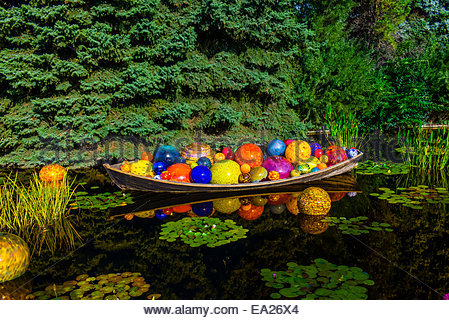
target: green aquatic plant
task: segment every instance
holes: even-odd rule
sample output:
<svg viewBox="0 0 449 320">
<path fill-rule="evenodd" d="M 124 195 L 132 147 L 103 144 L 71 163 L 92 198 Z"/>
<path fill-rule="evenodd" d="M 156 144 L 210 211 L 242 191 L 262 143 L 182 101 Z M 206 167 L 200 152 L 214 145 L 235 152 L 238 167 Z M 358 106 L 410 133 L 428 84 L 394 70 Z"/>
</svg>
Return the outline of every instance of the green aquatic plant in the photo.
<svg viewBox="0 0 449 320">
<path fill-rule="evenodd" d="M 322 220 L 324 222 L 329 222 L 329 226 L 335 226 L 345 234 L 357 235 L 366 234 L 372 231 L 383 231 L 392 232 L 391 225 L 387 223 L 375 222 L 371 222 L 371 226 L 367 224 L 368 217 L 364 216 L 357 217 L 351 218 L 348 219 L 344 217 L 327 217 Z"/>
<path fill-rule="evenodd" d="M 217 247 L 246 237 L 248 230 L 236 225 L 234 221 L 228 219 L 224 221 L 217 218 L 205 217 L 191 218 L 187 217 L 175 222 L 168 222 L 162 226 L 162 228 L 159 239 L 161 239 L 172 242 L 179 238 L 185 243 L 193 247 L 197 247 L 202 245 L 206 245 L 209 247 Z"/>
<path fill-rule="evenodd" d="M 36 172 L 26 186 L 18 180 L 17 175 L 13 177 L 9 176 L 5 178 L 5 182 L 0 186 L 0 231 L 8 232 L 16 234 L 25 240 L 33 253 L 37 252 L 39 255 L 43 248 L 48 249 L 53 255 L 58 248 L 66 247 L 68 249 L 73 249 L 75 245 L 75 240 L 81 238 L 74 228 L 70 220 L 70 207 L 68 206 L 74 194 L 74 181 L 69 181 L 66 173 L 60 184 L 49 186 L 40 180 Z"/>
<path fill-rule="evenodd" d="M 348 148 L 353 147 L 359 149 L 361 149 L 367 137 L 367 133 L 363 132 L 359 127 L 359 122 L 357 119 L 356 115 L 350 112 L 346 112 L 334 110 L 330 106 L 325 115 L 325 122 L 329 130 L 330 134 L 329 143 Z"/>
<path fill-rule="evenodd" d="M 365 175 L 382 174 L 389 175 L 404 174 L 408 174 L 410 170 L 410 166 L 405 163 L 394 163 L 389 161 L 385 162 L 377 162 L 370 160 L 364 162 L 359 164 L 356 168 L 357 174 Z"/>
<path fill-rule="evenodd" d="M 426 203 L 432 204 L 436 204 L 441 203 L 445 204 L 449 203 L 449 191 L 445 188 L 441 188 L 439 187 L 432 189 L 425 185 L 412 186 L 414 187 L 403 188 L 399 187 L 396 192 L 388 188 L 379 188 L 379 191 L 382 191 L 382 194 L 376 193 L 371 193 L 370 196 L 378 197 L 378 199 L 382 200 L 386 200 L 392 204 L 401 204 L 402 206 L 409 207 L 413 209 L 423 209 L 422 205 Z"/>
<path fill-rule="evenodd" d="M 140 297 L 149 291 L 150 284 L 146 283 L 144 278 L 138 273 L 125 272 L 123 273 L 114 273 L 92 277 L 86 274 L 77 276 L 75 280 L 67 281 L 59 285 L 54 284 L 48 286 L 43 290 L 35 292 L 27 296 L 26 299 L 51 300 L 127 300 Z M 159 298 L 161 294 L 150 294 L 147 298 L 153 300 Z"/>
<path fill-rule="evenodd" d="M 399 131 L 398 135 L 398 139 L 402 142 L 402 146 L 397 150 L 404 153 L 404 160 L 411 166 L 417 167 L 421 171 L 427 173 L 434 172 L 445 169 L 449 162 L 449 131 L 447 128 L 443 127 L 428 131 L 423 129 L 420 124 L 411 129 Z"/>
<path fill-rule="evenodd" d="M 271 298 L 277 299 L 282 297 L 291 298 L 295 298 L 302 297 L 303 300 L 330 299 L 345 299 L 360 300 L 368 298 L 366 286 L 374 285 L 374 281 L 369 279 L 369 275 L 360 268 L 356 267 L 349 267 L 345 265 L 338 266 L 321 258 L 314 259 L 314 263 L 308 266 L 299 265 L 293 262 L 286 263 L 288 268 L 286 271 L 274 271 L 267 268 L 261 270 L 261 275 L 267 286 L 275 289 L 279 289 L 279 292 L 271 293 Z"/>
<path fill-rule="evenodd" d="M 114 208 L 119 206 L 123 206 L 134 203 L 130 193 L 124 193 L 119 191 L 112 193 L 108 192 L 97 194 L 90 194 L 85 191 L 80 191 L 75 193 L 75 201 L 69 205 L 74 209 L 104 210 L 110 208 Z M 98 189 L 95 186 L 90 189 Z"/>
</svg>

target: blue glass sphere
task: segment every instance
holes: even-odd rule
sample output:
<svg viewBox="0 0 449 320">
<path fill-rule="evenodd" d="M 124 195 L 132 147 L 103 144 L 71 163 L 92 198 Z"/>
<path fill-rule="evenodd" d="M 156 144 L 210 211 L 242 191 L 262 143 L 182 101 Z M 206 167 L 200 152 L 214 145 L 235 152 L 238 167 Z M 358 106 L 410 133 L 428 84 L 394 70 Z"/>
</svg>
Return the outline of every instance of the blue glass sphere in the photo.
<svg viewBox="0 0 449 320">
<path fill-rule="evenodd" d="M 318 167 L 315 167 L 311 169 L 310 172 L 314 172 L 319 171 Z"/>
<path fill-rule="evenodd" d="M 163 171 L 167 170 L 167 167 L 164 162 L 155 162 L 153 165 L 153 171 L 154 171 L 156 175 L 160 175 Z"/>
<path fill-rule="evenodd" d="M 274 139 L 268 144 L 267 148 L 267 152 L 269 156 L 281 156 L 284 154 L 286 147 L 285 143 L 282 140 L 278 139 Z"/>
<path fill-rule="evenodd" d="M 358 150 L 354 148 L 351 148 L 347 150 L 347 152 L 348 158 L 352 158 L 358 155 Z"/>
<path fill-rule="evenodd" d="M 192 204 L 192 211 L 198 216 L 202 216 L 200 217 L 207 216 L 208 216 L 213 213 L 213 202 L 209 201 L 210 202 L 206 202 L 197 204 Z"/>
<path fill-rule="evenodd" d="M 212 174 L 210 169 L 206 166 L 202 165 L 198 165 L 191 170 L 190 175 L 192 181 L 196 183 L 202 183 L 206 184 L 210 182 L 212 177 Z"/>
<path fill-rule="evenodd" d="M 322 147 L 317 143 L 312 143 L 310 144 L 311 150 L 311 151 L 312 156 L 317 149 L 322 149 Z"/>
<path fill-rule="evenodd" d="M 172 146 L 167 145 L 163 145 L 158 148 L 154 156 L 154 162 L 163 162 L 166 166 L 167 168 L 173 164 L 177 163 L 178 160 L 179 162 L 180 155 L 179 151 L 175 148 Z"/>
<path fill-rule="evenodd" d="M 209 158 L 205 157 L 200 157 L 197 161 L 198 166 L 205 166 L 209 168 L 211 167 L 211 160 Z"/>
<path fill-rule="evenodd" d="M 166 216 L 161 209 L 157 210 L 155 213 L 155 217 L 161 220 L 163 220 L 167 218 L 167 214 Z"/>
</svg>

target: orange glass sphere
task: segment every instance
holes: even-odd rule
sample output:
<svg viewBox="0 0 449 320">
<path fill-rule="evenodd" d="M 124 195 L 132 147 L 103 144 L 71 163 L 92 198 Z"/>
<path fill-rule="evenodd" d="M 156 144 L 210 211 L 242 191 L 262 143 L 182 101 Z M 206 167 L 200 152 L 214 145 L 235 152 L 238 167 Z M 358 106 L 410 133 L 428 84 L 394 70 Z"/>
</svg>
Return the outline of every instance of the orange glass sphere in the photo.
<svg viewBox="0 0 449 320">
<path fill-rule="evenodd" d="M 64 176 L 66 173 L 65 169 L 60 165 L 56 164 L 50 164 L 52 165 L 47 165 L 42 168 L 39 173 L 39 177 L 41 181 L 46 182 L 55 182 L 63 180 Z"/>
<path fill-rule="evenodd" d="M 167 170 L 171 175 L 170 181 L 186 182 L 191 183 L 190 176 L 191 169 L 189 165 L 181 163 L 177 163 L 170 166 Z"/>
<path fill-rule="evenodd" d="M 332 202 L 336 202 L 342 199 L 346 194 L 345 192 L 331 192 L 333 193 L 329 193 L 329 196 Z"/>
<path fill-rule="evenodd" d="M 289 161 L 294 164 L 298 164 L 300 161 L 304 161 L 310 158 L 311 154 L 311 148 L 309 144 L 307 142 L 299 140 L 294 141 L 288 145 L 285 151 L 285 157 Z"/>
<path fill-rule="evenodd" d="M 291 198 L 291 194 L 273 194 L 268 196 L 268 204 L 275 205 L 280 205 L 286 203 L 287 200 Z"/>
<path fill-rule="evenodd" d="M 319 170 L 323 170 L 323 169 L 327 168 L 327 167 L 326 163 L 319 163 L 317 166 L 317 167 Z"/>
<path fill-rule="evenodd" d="M 298 202 L 298 197 L 293 197 L 292 195 L 292 197 L 288 199 L 285 203 L 288 211 L 293 214 L 296 215 L 298 214 L 300 210 L 299 211 Z"/>
<path fill-rule="evenodd" d="M 134 214 L 130 213 L 126 214 L 125 213 L 124 218 L 127 220 L 132 220 L 134 216 Z"/>
<path fill-rule="evenodd" d="M 147 160 L 151 162 L 153 159 L 153 154 L 151 152 L 147 151 L 145 153 L 144 151 L 141 155 L 141 160 Z"/>
<path fill-rule="evenodd" d="M 279 180 L 280 178 L 280 176 L 278 172 L 276 171 L 270 171 L 268 175 L 268 179 L 273 181 L 274 180 Z"/>
<path fill-rule="evenodd" d="M 177 206 L 173 207 L 173 212 L 176 213 L 185 213 L 191 210 L 192 210 L 192 208 L 190 204 L 185 205 Z"/>
<path fill-rule="evenodd" d="M 243 163 L 245 164 L 241 165 L 241 171 L 243 174 L 248 173 L 250 172 L 251 168 L 247 163 Z"/>
<path fill-rule="evenodd" d="M 215 161 L 218 161 L 216 162 L 226 159 L 225 155 L 222 153 L 219 153 L 215 154 L 215 158 L 214 156 Z"/>
<path fill-rule="evenodd" d="M 128 161 L 124 161 L 122 165 L 120 167 L 121 171 L 128 172 L 132 171 L 131 170 L 131 166 L 129 162 Z"/>
<path fill-rule="evenodd" d="M 252 168 L 257 167 L 262 165 L 263 161 L 263 153 L 261 149 L 257 145 L 250 143 L 243 145 L 239 147 L 235 153 L 235 160 L 241 167 L 243 164 L 247 164 Z"/>
<path fill-rule="evenodd" d="M 251 208 L 248 210 L 243 210 L 241 207 L 238 211 L 239 216 L 246 220 L 255 220 L 259 218 L 262 214 L 264 210 L 264 206 L 255 206 L 251 204 Z"/>
</svg>

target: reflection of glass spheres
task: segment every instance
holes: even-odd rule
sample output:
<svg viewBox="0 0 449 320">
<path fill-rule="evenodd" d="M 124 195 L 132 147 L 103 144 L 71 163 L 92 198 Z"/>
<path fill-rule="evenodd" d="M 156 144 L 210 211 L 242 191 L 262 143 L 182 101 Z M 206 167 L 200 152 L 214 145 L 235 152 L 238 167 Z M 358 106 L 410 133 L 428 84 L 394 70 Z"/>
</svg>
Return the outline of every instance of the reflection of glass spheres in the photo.
<svg viewBox="0 0 449 320">
<path fill-rule="evenodd" d="M 29 264 L 30 259 L 30 255 L 29 250 L 27 245 L 23 239 L 15 235 L 7 233 L 0 233 L 0 283 L 14 279 L 22 275 L 26 270 Z"/>
<path fill-rule="evenodd" d="M 264 210 L 264 206 L 255 206 L 251 204 L 248 206 L 242 206 L 238 211 L 239 216 L 244 219 L 247 220 L 255 220 L 259 218 L 262 214 Z"/>
<path fill-rule="evenodd" d="M 154 162 L 164 162 L 167 167 L 171 166 L 173 164 L 177 163 L 179 160 L 180 155 L 178 151 L 175 147 L 167 145 L 163 145 L 158 148 L 154 156 Z"/>
<path fill-rule="evenodd" d="M 291 198 L 287 200 L 285 204 L 286 206 L 288 211 L 293 214 L 296 215 L 299 213 L 298 201 L 298 197 L 294 197 L 292 196 Z"/>
<path fill-rule="evenodd" d="M 238 198 L 224 198 L 226 199 L 221 199 L 213 201 L 213 207 L 219 212 L 228 214 L 232 213 L 236 211 L 240 208 L 241 204 Z"/>
<path fill-rule="evenodd" d="M 332 192 L 334 193 L 329 193 L 330 198 L 332 202 L 336 202 L 342 199 L 346 194 L 345 192 Z"/>
<path fill-rule="evenodd" d="M 196 204 L 191 204 L 193 213 L 197 215 L 198 216 L 202 217 L 211 215 L 214 211 L 213 204 L 210 200 L 209 202 L 205 202 Z"/>
<path fill-rule="evenodd" d="M 200 142 L 196 142 L 191 144 L 190 144 L 184 148 L 185 149 L 181 152 L 181 156 L 185 159 L 186 159 L 186 163 L 190 165 L 193 162 L 197 162 L 198 159 L 204 157 L 208 158 L 210 161 L 213 160 L 214 156 L 214 152 L 209 145 Z"/>
<path fill-rule="evenodd" d="M 300 195 L 298 200 L 298 204 L 300 211 L 305 214 L 314 215 L 323 215 L 328 213 L 331 207 L 331 200 L 327 192 L 321 188 L 317 187 L 309 187 L 303 191 Z"/>
<path fill-rule="evenodd" d="M 235 161 L 240 165 L 247 164 L 252 168 L 259 166 L 261 166 L 263 161 L 263 153 L 261 149 L 257 145 L 250 143 L 243 145 L 239 147 L 235 153 Z"/>
<path fill-rule="evenodd" d="M 8 282 L 0 283 L 0 300 L 25 300 L 27 296 L 31 293 L 31 280 L 24 278 L 16 279 Z"/>
<path fill-rule="evenodd" d="M 223 161 L 216 162 L 211 168 L 212 177 L 211 182 L 213 184 L 237 184 L 239 183 L 238 179 L 241 172 L 240 167 L 237 163 L 231 160 L 221 160 Z"/>
<path fill-rule="evenodd" d="M 326 214 L 324 215 L 316 215 L 302 214 L 302 213 L 298 215 L 298 217 L 299 225 L 302 230 L 307 233 L 315 235 L 320 234 L 327 230 L 329 226 L 329 222 L 327 222 L 321 221 L 324 219 L 330 216 Z"/>
</svg>

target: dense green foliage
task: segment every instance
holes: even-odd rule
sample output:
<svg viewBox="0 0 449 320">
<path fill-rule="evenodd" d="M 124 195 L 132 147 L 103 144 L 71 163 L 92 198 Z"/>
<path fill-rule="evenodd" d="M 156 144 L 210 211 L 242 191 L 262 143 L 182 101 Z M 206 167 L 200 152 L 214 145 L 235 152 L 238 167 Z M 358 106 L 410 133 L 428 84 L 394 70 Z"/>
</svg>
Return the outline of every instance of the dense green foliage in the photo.
<svg viewBox="0 0 449 320">
<path fill-rule="evenodd" d="M 325 1 L 223 0 L 30 0 L 26 1 L 3 1 L 0 7 L 0 157 L 5 164 L 37 165 L 59 158 L 62 163 L 84 162 L 99 156 L 120 156 L 120 146 L 111 151 L 104 141 L 124 139 L 153 146 L 161 142 L 176 143 L 177 139 L 192 140 L 192 133 L 202 132 L 209 139 L 226 136 L 231 140 L 260 139 L 262 130 L 265 137 L 299 137 L 308 129 L 322 124 L 325 111 L 330 105 L 336 110 L 355 113 L 365 127 L 387 129 L 397 126 L 444 117 L 449 102 L 449 55 L 446 49 L 449 25 L 448 0 L 416 0 L 396 2 L 389 0 L 329 0 Z M 124 148 L 125 156 L 133 156 L 137 151 Z M 361 23 L 366 16 L 374 17 L 368 22 Z M 376 15 L 369 15 L 376 8 Z"/>
</svg>

